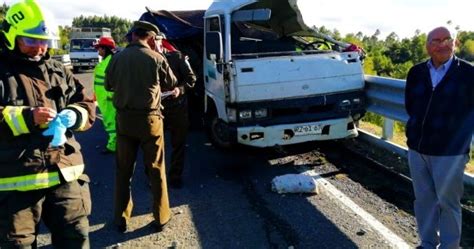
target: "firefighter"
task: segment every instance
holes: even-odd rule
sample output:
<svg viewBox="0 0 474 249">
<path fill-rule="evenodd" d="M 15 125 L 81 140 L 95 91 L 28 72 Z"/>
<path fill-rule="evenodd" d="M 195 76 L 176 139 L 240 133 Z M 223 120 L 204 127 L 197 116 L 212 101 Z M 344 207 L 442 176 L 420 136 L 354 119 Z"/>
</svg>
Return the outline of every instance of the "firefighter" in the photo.
<svg viewBox="0 0 474 249">
<path fill-rule="evenodd" d="M 98 50 L 99 55 L 103 58 L 101 62 L 95 67 L 94 74 L 94 89 L 99 109 L 102 114 L 104 128 L 108 135 L 108 140 L 105 149 L 101 151 L 104 154 L 112 153 L 115 152 L 116 146 L 116 139 L 115 120 L 116 112 L 112 101 L 113 93 L 105 90 L 104 85 L 105 75 L 105 71 L 108 65 L 110 60 L 114 54 L 114 49 L 116 48 L 115 41 L 110 37 L 101 37 L 98 42 L 98 43 L 93 46 Z"/>
<path fill-rule="evenodd" d="M 82 84 L 60 62 L 50 59 L 48 48 L 56 48 L 59 40 L 58 29 L 51 15 L 34 0 L 23 0 L 10 6 L 5 16 L 0 34 L 2 50 L 0 59 L 0 248 L 36 248 L 36 240 L 40 219 L 44 222 L 51 232 L 52 244 L 55 248 L 89 248 L 89 227 L 88 216 L 92 210 L 87 176 L 83 174 L 84 163 L 79 144 L 74 137 L 74 132 L 87 130 L 95 120 L 95 106 L 92 98 L 87 98 Z"/>
<path fill-rule="evenodd" d="M 152 49 L 149 44 L 162 37 L 157 36 L 160 32 L 156 26 L 148 22 L 142 21 L 135 21 L 132 30 L 132 42 L 122 51 L 112 58 L 106 71 L 105 89 L 114 92 L 113 102 L 117 112 L 116 120 L 117 134 L 117 146 L 116 161 L 117 165 L 115 187 L 115 206 L 114 221 L 119 231 L 126 232 L 131 216 L 133 205 L 131 194 L 131 181 L 136 163 L 137 151 L 141 147 L 143 151 L 143 161 L 146 173 L 150 183 L 153 196 L 153 214 L 157 231 L 161 231 L 171 218 L 171 211 L 169 205 L 164 154 L 163 126 L 161 110 L 161 86 L 172 89 L 176 84 L 176 79 L 163 56 Z"/>
<path fill-rule="evenodd" d="M 163 112 L 165 129 L 169 130 L 171 137 L 172 152 L 171 155 L 171 163 L 168 174 L 168 186 L 175 188 L 182 188 L 182 175 L 184 166 L 185 158 L 186 138 L 189 126 L 187 93 L 194 87 L 196 81 L 196 77 L 188 61 L 188 56 L 183 55 L 180 51 L 176 50 L 166 39 L 163 39 L 162 44 L 164 49 L 163 50 L 170 66 L 178 81 L 178 95 L 174 95 L 163 100 L 164 111 Z"/>
</svg>

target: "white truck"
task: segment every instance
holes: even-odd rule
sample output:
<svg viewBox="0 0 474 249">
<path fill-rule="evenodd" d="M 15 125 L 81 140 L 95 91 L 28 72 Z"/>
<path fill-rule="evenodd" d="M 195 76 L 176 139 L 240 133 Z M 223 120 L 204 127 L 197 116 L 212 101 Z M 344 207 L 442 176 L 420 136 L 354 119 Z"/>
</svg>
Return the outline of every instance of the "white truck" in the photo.
<svg viewBox="0 0 474 249">
<path fill-rule="evenodd" d="M 95 67 L 101 60 L 101 58 L 96 50 L 93 45 L 98 42 L 99 38 L 103 36 L 111 37 L 111 30 L 108 28 L 82 27 L 72 27 L 70 35 L 70 57 L 74 72 L 78 72 L 80 68 L 81 69 L 86 69 Z"/>
<path fill-rule="evenodd" d="M 295 0 L 215 0 L 205 12 L 193 11 L 203 14 L 204 20 L 202 26 L 203 40 L 202 60 L 205 118 L 211 140 L 218 147 L 228 147 L 236 143 L 259 147 L 293 144 L 317 140 L 328 140 L 354 137 L 358 135 L 355 123 L 365 114 L 364 76 L 361 62 L 363 54 L 362 50 L 352 45 L 336 41 L 326 36 L 317 33 L 304 24 Z M 149 11 L 140 18 L 156 23 L 172 42 L 180 43 L 173 33 L 171 27 L 178 29 L 180 25 L 171 25 L 173 20 L 180 24 L 191 24 L 193 29 L 200 25 L 190 17 L 193 13 L 161 11 Z M 197 43 L 196 39 L 191 39 L 191 43 Z"/>
</svg>

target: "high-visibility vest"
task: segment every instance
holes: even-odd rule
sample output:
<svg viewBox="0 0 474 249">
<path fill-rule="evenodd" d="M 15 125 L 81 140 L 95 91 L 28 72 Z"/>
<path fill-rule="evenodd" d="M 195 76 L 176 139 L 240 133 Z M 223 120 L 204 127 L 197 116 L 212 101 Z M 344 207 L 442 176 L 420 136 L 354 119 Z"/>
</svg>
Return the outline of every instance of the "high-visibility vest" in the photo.
<svg viewBox="0 0 474 249">
<path fill-rule="evenodd" d="M 112 57 L 112 55 L 109 55 L 98 64 L 96 66 L 94 70 L 94 86 L 104 86 L 105 76 L 105 72 L 108 65 Z"/>
</svg>

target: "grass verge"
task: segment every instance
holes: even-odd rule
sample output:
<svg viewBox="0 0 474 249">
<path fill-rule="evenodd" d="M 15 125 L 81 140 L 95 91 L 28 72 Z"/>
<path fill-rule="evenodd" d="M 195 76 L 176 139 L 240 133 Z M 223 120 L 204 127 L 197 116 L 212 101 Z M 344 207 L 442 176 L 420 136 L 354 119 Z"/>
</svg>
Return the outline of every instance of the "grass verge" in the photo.
<svg viewBox="0 0 474 249">
<path fill-rule="evenodd" d="M 363 121 L 359 121 L 359 128 L 378 136 L 382 136 L 382 127 L 378 126 L 378 125 Z M 393 137 L 390 141 L 397 144 L 402 146 L 407 147 L 405 134 L 402 132 L 394 131 Z M 466 166 L 465 172 L 469 173 L 474 174 L 474 152 L 472 149 L 471 152 L 471 159 L 469 163 Z"/>
</svg>

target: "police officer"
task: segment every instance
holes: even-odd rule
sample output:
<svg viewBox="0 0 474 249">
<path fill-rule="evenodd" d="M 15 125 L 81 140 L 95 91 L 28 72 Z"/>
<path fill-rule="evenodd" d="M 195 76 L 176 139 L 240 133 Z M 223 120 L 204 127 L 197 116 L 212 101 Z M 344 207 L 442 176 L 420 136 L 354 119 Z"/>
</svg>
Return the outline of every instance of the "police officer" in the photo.
<svg viewBox="0 0 474 249">
<path fill-rule="evenodd" d="M 173 47 L 167 40 L 163 39 L 162 43 L 164 50 L 164 52 L 169 64 L 178 81 L 177 91 L 179 95 L 163 99 L 164 112 L 163 110 L 165 129 L 169 130 L 171 135 L 171 142 L 172 148 L 170 168 L 168 174 L 168 183 L 171 187 L 178 188 L 182 188 L 182 176 L 184 165 L 185 157 L 186 139 L 189 126 L 187 92 L 195 87 L 196 77 L 188 61 L 188 57 L 184 55 Z"/>
<path fill-rule="evenodd" d="M 94 89 L 98 104 L 99 109 L 102 115 L 104 128 L 108 135 L 108 140 L 105 148 L 102 153 L 106 154 L 115 152 L 116 146 L 116 139 L 115 120 L 116 112 L 112 101 L 113 93 L 105 90 L 104 85 L 105 75 L 105 71 L 114 53 L 113 51 L 116 47 L 115 42 L 112 37 L 101 37 L 98 42 L 98 43 L 93 46 L 98 50 L 99 55 L 103 58 L 101 62 L 95 67 L 94 74 Z"/>
<path fill-rule="evenodd" d="M 164 225 L 168 223 L 171 217 L 166 180 L 164 153 L 163 126 L 161 110 L 160 85 L 172 89 L 176 84 L 176 79 L 163 56 L 152 49 L 148 43 L 155 40 L 160 32 L 156 26 L 148 22 L 136 21 L 132 29 L 132 42 L 122 51 L 112 58 L 106 71 L 105 88 L 110 91 L 114 91 L 113 103 L 117 111 L 116 121 L 117 139 L 116 161 L 117 165 L 115 191 L 115 206 L 114 221 L 119 231 L 126 232 L 133 207 L 130 190 L 130 185 L 134 170 L 138 148 L 141 147 L 143 151 L 144 163 L 153 196 L 153 213 L 157 230 L 161 231 Z"/>
<path fill-rule="evenodd" d="M 74 131 L 83 131 L 90 128 L 95 118 L 95 106 L 92 98 L 86 98 L 83 85 L 61 63 L 50 59 L 48 48 L 57 48 L 58 34 L 58 27 L 54 25 L 52 16 L 34 0 L 23 0 L 12 5 L 7 12 L 0 31 L 2 51 L 0 57 L 0 248 L 36 248 L 36 236 L 41 218 L 52 233 L 52 245 L 56 248 L 89 248 L 88 234 L 89 230 L 88 216 L 92 210 L 87 176 L 83 174 L 84 163 L 79 144 L 74 137 Z"/>
</svg>

